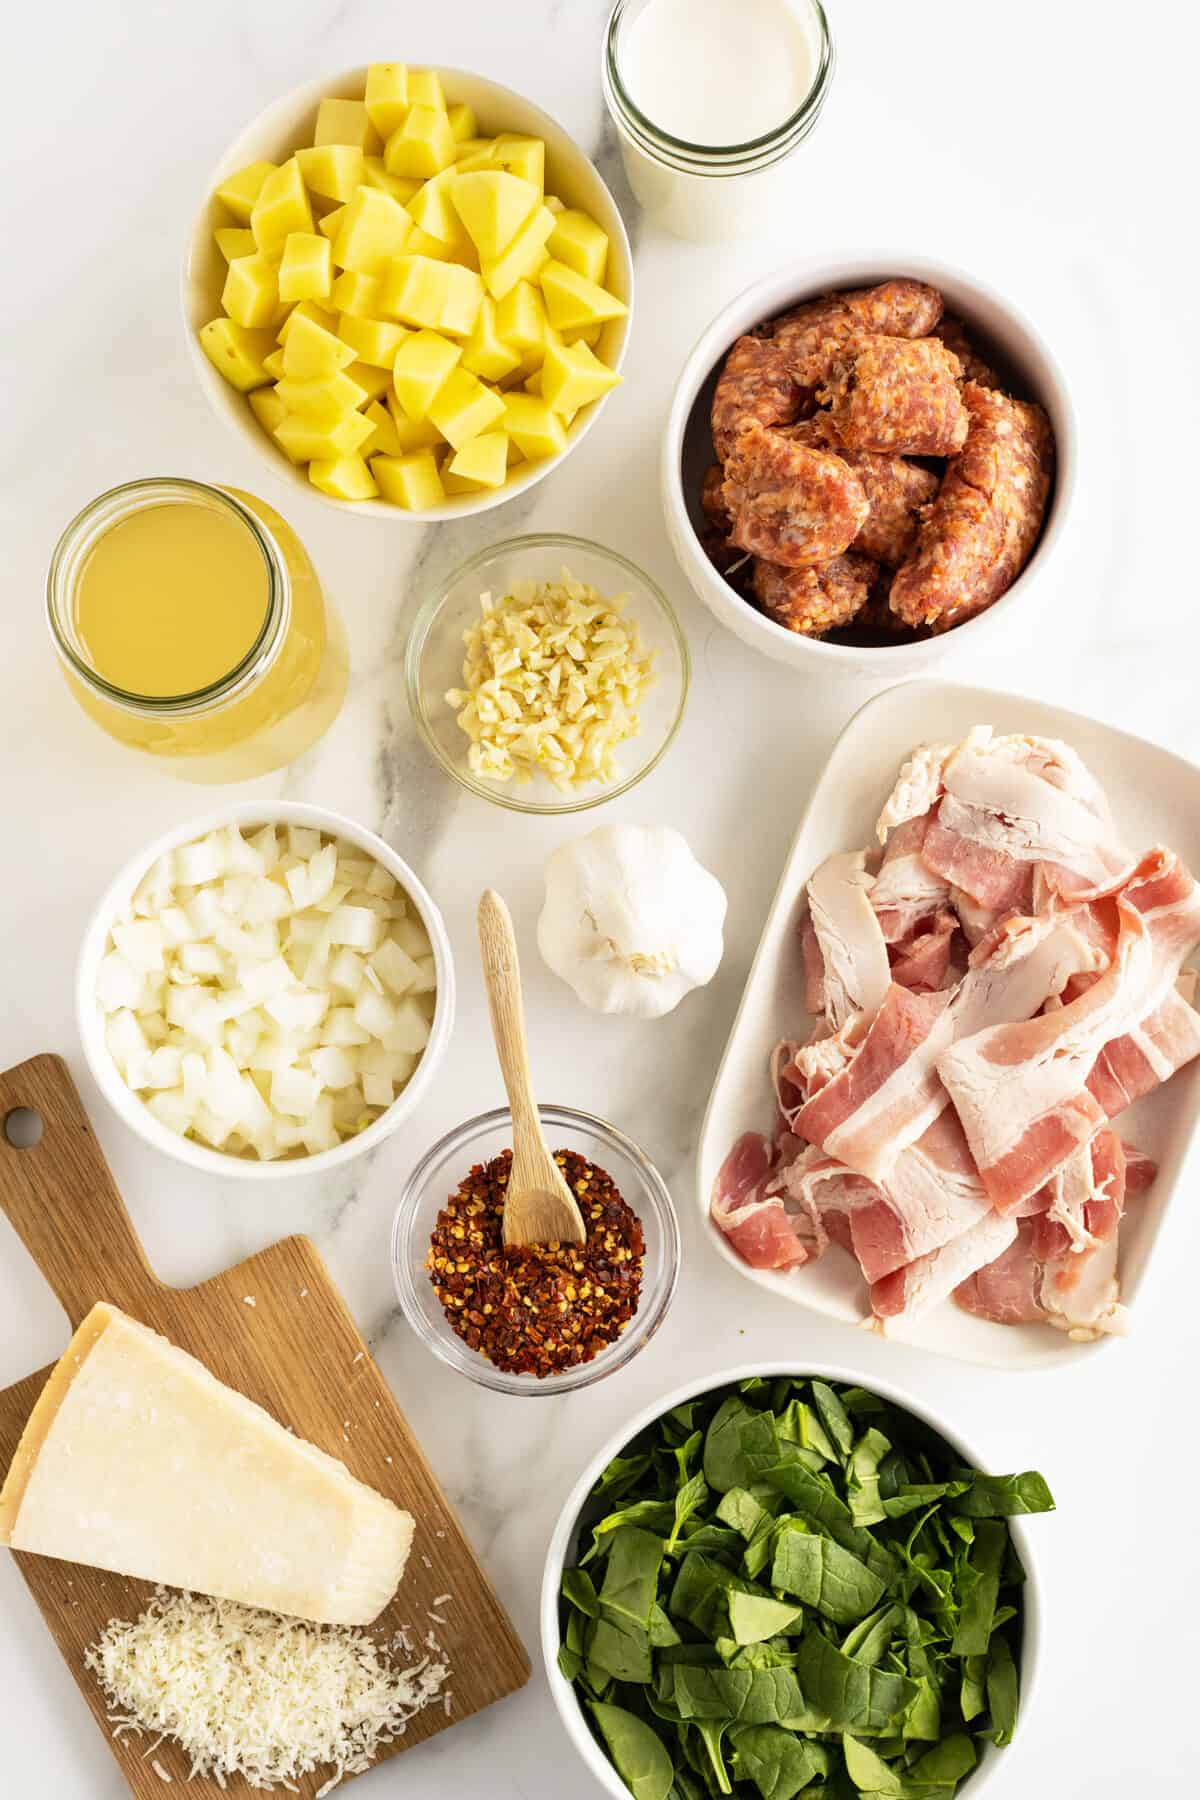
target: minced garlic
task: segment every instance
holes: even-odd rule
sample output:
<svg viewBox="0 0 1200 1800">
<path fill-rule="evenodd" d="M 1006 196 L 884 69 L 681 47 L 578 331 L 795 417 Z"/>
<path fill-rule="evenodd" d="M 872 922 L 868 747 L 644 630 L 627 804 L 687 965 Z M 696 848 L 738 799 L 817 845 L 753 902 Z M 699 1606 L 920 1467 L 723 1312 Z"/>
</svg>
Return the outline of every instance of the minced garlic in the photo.
<svg viewBox="0 0 1200 1800">
<path fill-rule="evenodd" d="M 481 618 L 464 632 L 463 687 L 450 690 L 445 697 L 471 744 L 467 759 L 472 773 L 485 780 L 527 782 L 540 771 L 561 789 L 617 780 L 616 747 L 640 731 L 638 706 L 653 681 L 654 653 L 643 651 L 636 622 L 622 616 L 627 597 L 606 598 L 563 570 L 558 582 L 519 582 L 499 600 L 488 591 L 481 595 Z"/>
</svg>

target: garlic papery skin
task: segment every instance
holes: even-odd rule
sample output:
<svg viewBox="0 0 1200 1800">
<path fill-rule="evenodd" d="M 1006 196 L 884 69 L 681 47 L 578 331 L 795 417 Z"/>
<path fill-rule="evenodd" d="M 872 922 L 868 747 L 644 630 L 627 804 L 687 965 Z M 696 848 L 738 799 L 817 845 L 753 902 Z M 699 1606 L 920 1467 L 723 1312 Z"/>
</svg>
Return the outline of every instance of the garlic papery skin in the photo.
<svg viewBox="0 0 1200 1800">
<path fill-rule="evenodd" d="M 721 962 L 727 899 L 719 881 L 697 861 L 682 834 L 669 826 L 618 825 L 602 827 L 552 852 L 545 865 L 545 900 L 538 927 L 539 950 L 548 966 L 594 1011 L 654 1018 L 673 1010 L 688 992 L 711 981 Z"/>
</svg>

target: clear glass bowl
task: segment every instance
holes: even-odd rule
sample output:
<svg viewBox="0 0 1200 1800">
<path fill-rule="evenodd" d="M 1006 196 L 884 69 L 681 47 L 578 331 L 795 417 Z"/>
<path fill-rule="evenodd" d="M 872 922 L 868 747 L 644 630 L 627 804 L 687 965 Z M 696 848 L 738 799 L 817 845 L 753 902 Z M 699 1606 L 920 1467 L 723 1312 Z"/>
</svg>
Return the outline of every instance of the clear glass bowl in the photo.
<svg viewBox="0 0 1200 1800">
<path fill-rule="evenodd" d="M 406 656 L 406 680 L 411 711 L 425 743 L 441 766 L 468 791 L 518 812 L 553 815 L 585 811 L 629 790 L 658 763 L 676 735 L 686 704 L 691 669 L 686 642 L 670 601 L 656 583 L 632 562 L 594 542 L 565 534 L 541 534 L 512 539 L 478 553 L 460 567 L 422 609 L 410 635 Z M 502 594 L 518 580 L 557 580 L 563 568 L 607 597 L 628 595 L 627 616 L 637 623 L 644 648 L 656 652 L 656 681 L 640 707 L 641 731 L 616 749 L 619 778 L 611 784 L 593 783 L 568 793 L 540 774 L 526 785 L 480 780 L 468 767 L 469 744 L 444 696 L 449 689 L 462 685 L 463 633 L 478 617 L 481 593 Z"/>
<path fill-rule="evenodd" d="M 670 1195 L 657 1170 L 633 1142 L 606 1121 L 585 1112 L 546 1104 L 538 1109 L 550 1148 L 572 1150 L 604 1169 L 641 1222 L 646 1244 L 641 1295 L 637 1312 L 619 1338 L 589 1362 L 543 1378 L 505 1373 L 466 1345 L 451 1329 L 424 1265 L 438 1213 L 476 1163 L 489 1161 L 511 1146 L 511 1115 L 506 1107 L 477 1116 L 453 1130 L 431 1148 L 409 1176 L 396 1212 L 392 1241 L 393 1272 L 403 1313 L 427 1346 L 459 1372 L 491 1390 L 516 1395 L 556 1395 L 589 1385 L 625 1366 L 651 1338 L 665 1316 L 676 1285 L 680 1256 L 679 1228 Z"/>
</svg>

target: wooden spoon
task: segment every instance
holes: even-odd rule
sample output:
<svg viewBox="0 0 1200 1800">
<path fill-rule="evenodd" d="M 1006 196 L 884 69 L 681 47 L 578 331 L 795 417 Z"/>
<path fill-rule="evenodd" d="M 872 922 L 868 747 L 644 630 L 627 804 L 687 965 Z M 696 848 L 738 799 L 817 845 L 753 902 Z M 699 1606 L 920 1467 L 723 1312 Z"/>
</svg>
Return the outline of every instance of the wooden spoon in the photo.
<svg viewBox="0 0 1200 1800">
<path fill-rule="evenodd" d="M 584 1244 L 587 1233 L 578 1205 L 544 1138 L 533 1091 L 526 1038 L 518 953 L 510 913 L 503 899 L 492 889 L 482 895 L 478 911 L 478 934 L 493 1035 L 512 1115 L 513 1157 L 503 1216 L 503 1241 L 507 1247 L 560 1242 Z"/>
</svg>

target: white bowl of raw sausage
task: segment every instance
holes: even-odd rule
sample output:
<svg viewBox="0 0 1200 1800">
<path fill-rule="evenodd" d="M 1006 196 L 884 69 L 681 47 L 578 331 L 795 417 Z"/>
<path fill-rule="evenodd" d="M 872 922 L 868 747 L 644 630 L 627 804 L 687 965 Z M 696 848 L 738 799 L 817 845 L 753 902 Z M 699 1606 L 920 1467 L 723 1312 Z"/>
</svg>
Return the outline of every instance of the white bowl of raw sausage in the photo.
<svg viewBox="0 0 1200 1800">
<path fill-rule="evenodd" d="M 967 272 L 944 263 L 896 250 L 798 261 L 757 282 L 726 307 L 702 335 L 685 364 L 674 395 L 663 442 L 661 476 L 665 519 L 676 557 L 694 589 L 718 620 L 763 654 L 811 673 L 840 673 L 859 678 L 901 678 L 941 661 L 950 649 L 976 643 L 986 630 L 1019 628 L 1017 615 L 1047 574 L 1059 546 L 1070 509 L 1075 479 L 1077 432 L 1074 411 L 1061 368 L 1036 327 L 1013 303 Z M 712 393 L 727 351 L 740 336 L 798 305 L 837 291 L 866 288 L 900 277 L 930 285 L 942 294 L 947 313 L 963 321 L 978 352 L 998 369 L 1003 385 L 1019 398 L 1037 401 L 1048 416 L 1055 438 L 1055 469 L 1039 537 L 1029 558 L 1008 589 L 987 608 L 949 630 L 893 643 L 810 637 L 784 627 L 747 600 L 715 567 L 703 545 L 704 515 L 700 502 L 705 472 L 714 462 L 710 420 Z"/>
</svg>

